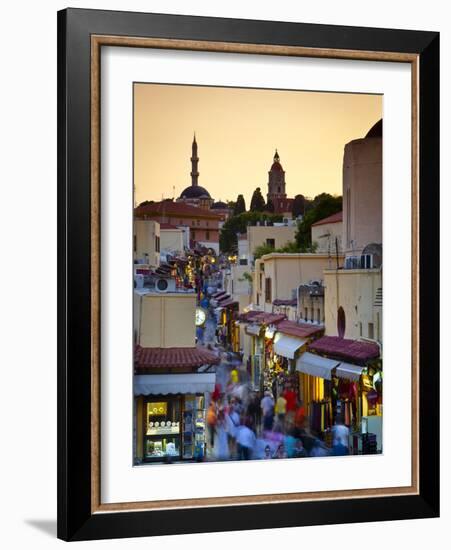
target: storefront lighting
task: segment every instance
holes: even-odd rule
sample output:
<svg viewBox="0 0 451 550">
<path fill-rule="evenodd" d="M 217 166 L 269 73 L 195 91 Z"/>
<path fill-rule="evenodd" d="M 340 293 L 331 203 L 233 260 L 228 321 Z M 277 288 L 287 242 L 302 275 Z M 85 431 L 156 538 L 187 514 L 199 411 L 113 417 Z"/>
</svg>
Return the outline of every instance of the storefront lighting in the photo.
<svg viewBox="0 0 451 550">
<path fill-rule="evenodd" d="M 268 326 L 265 331 L 265 338 L 269 339 L 273 339 L 273 338 L 275 334 L 275 328 L 271 326 Z"/>
</svg>

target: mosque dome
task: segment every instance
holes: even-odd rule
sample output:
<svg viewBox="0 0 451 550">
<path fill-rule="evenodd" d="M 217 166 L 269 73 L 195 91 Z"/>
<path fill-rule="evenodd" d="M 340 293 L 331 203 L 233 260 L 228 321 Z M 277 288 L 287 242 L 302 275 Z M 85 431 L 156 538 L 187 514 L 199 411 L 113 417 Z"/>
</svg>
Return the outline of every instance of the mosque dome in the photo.
<svg viewBox="0 0 451 550">
<path fill-rule="evenodd" d="M 211 197 L 209 193 L 206 189 L 201 186 L 197 185 L 191 185 L 184 189 L 181 194 L 179 198 L 186 199 L 210 199 Z"/>
</svg>

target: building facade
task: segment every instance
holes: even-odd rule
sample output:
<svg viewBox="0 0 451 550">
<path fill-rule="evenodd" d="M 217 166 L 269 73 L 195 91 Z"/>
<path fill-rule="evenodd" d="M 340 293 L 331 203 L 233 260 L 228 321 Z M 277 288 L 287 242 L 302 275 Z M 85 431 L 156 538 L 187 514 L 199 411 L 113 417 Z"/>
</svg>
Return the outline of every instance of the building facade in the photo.
<svg viewBox="0 0 451 550">
<path fill-rule="evenodd" d="M 160 264 L 160 224 L 155 220 L 135 220 L 133 226 L 134 235 L 133 236 L 134 260 L 135 262 L 145 264 L 152 268 L 157 268 Z"/>
<path fill-rule="evenodd" d="M 182 202 L 174 202 L 171 200 L 156 202 L 144 202 L 135 209 L 135 224 L 137 220 L 155 220 L 162 224 L 168 224 L 176 226 L 188 226 L 190 229 L 190 237 L 192 248 L 197 243 L 219 252 L 219 235 L 221 218 L 213 211 L 198 207 L 193 206 Z"/>
<path fill-rule="evenodd" d="M 328 253 L 332 255 L 336 254 L 337 250 L 340 254 L 343 251 L 342 244 L 343 225 L 342 220 L 343 213 L 339 212 L 316 222 L 311 227 L 311 237 L 312 243 L 317 245 L 316 251 L 320 253 Z"/>
<path fill-rule="evenodd" d="M 277 300 L 292 300 L 297 298 L 299 285 L 317 283 L 321 284 L 324 270 L 333 267 L 333 259 L 326 254 L 308 253 L 273 253 L 265 255 L 256 261 L 253 282 L 253 306 L 263 311 L 272 312 L 274 307 L 273 302 Z M 341 262 L 344 257 L 340 257 Z"/>
</svg>

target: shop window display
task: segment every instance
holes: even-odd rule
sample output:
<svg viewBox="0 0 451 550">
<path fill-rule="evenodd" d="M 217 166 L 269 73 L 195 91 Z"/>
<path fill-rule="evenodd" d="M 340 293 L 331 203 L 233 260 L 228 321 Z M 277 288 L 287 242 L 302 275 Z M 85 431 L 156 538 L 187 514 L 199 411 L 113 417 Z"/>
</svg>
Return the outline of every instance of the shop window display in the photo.
<svg viewBox="0 0 451 550">
<path fill-rule="evenodd" d="M 145 459 L 150 460 L 172 458 L 178 458 L 181 452 L 180 445 L 180 398 L 160 400 L 154 400 L 146 402 L 145 411 L 146 416 L 145 427 Z"/>
</svg>

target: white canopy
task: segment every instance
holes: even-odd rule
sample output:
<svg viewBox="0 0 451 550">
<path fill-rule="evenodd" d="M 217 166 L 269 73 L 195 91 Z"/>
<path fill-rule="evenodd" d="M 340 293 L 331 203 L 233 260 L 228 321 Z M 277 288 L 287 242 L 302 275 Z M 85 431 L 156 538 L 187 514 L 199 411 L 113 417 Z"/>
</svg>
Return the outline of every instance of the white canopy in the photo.
<svg viewBox="0 0 451 550">
<path fill-rule="evenodd" d="M 291 359 L 294 359 L 295 354 L 297 350 L 301 348 L 307 341 L 299 338 L 282 334 L 278 332 L 274 339 L 274 352 L 278 355 Z"/>
<path fill-rule="evenodd" d="M 337 377 L 344 378 L 353 381 L 358 381 L 361 375 L 365 369 L 365 367 L 355 365 L 347 363 L 341 362 L 337 368 L 335 373 Z"/>
<path fill-rule="evenodd" d="M 215 373 L 188 373 L 184 374 L 160 374 L 134 375 L 134 395 L 185 394 L 196 394 L 214 391 L 215 383 Z"/>
<path fill-rule="evenodd" d="M 328 359 L 305 351 L 299 358 L 296 363 L 296 370 L 315 376 L 325 379 L 330 380 L 332 379 L 331 372 L 340 362 L 335 360 Z"/>
<path fill-rule="evenodd" d="M 258 324 L 250 324 L 246 326 L 245 331 L 247 334 L 252 335 L 259 336 L 262 328 L 262 326 Z"/>
</svg>

